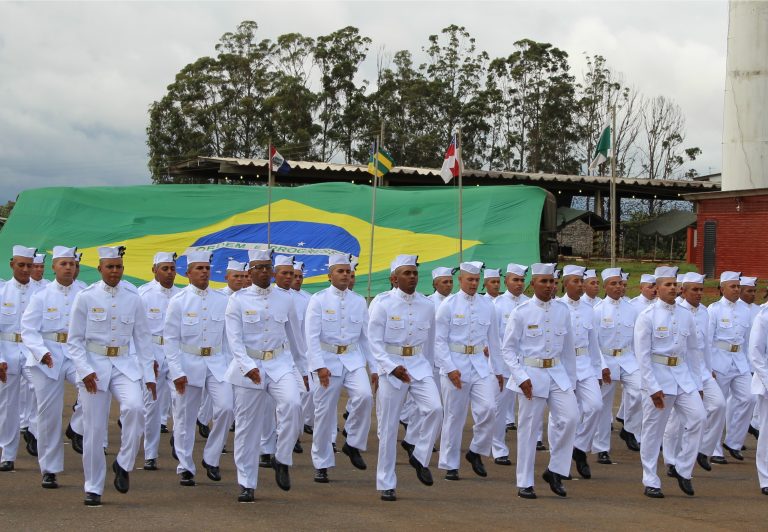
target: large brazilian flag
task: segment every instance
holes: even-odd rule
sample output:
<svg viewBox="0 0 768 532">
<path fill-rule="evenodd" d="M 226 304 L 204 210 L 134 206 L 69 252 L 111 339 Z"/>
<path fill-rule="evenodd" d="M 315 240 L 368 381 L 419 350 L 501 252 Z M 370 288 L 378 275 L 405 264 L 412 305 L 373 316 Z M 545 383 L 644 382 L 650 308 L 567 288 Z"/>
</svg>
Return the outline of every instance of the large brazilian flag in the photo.
<svg viewBox="0 0 768 532">
<path fill-rule="evenodd" d="M 10 278 L 8 259 L 14 243 L 49 251 L 56 245 L 77 246 L 84 254 L 79 278 L 87 283 L 99 280 L 97 246 L 126 245 L 125 278 L 138 285 L 151 280 L 152 257 L 158 251 L 174 251 L 180 255 L 192 249 L 213 250 L 212 285 L 222 287 L 228 258 L 247 262 L 247 250 L 264 246 L 267 241 L 267 188 L 260 186 L 192 185 L 153 185 L 126 187 L 51 188 L 31 190 L 22 193 L 5 227 L 0 232 L 0 278 Z M 277 187 L 273 189 L 271 243 L 276 253 L 294 255 L 305 263 L 305 289 L 314 292 L 327 286 L 327 256 L 331 253 L 348 253 L 359 258 L 356 292 L 366 293 L 370 245 L 371 187 L 342 183 L 324 183 L 297 187 Z M 458 197 L 456 188 L 409 187 L 377 189 L 375 240 L 372 265 L 374 294 L 389 288 L 389 263 L 398 254 L 418 254 L 421 267 L 420 291 L 431 293 L 430 270 L 438 266 L 457 267 L 459 244 L 457 228 Z M 516 186 L 471 187 L 464 189 L 463 260 L 482 260 L 490 267 L 501 268 L 510 262 L 529 264 L 539 260 L 539 224 L 546 192 L 538 187 Z M 181 276 L 185 274 L 187 260 L 182 256 L 176 265 Z M 45 277 L 54 277 L 48 265 Z M 187 283 L 182 277 L 176 279 L 181 286 Z"/>
</svg>

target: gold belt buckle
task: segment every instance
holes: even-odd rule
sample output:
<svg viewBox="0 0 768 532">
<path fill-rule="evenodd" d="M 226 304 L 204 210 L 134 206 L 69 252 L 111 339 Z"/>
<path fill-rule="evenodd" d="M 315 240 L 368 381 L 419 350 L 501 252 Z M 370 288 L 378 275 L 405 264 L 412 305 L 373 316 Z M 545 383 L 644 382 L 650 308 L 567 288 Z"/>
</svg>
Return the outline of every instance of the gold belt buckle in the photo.
<svg viewBox="0 0 768 532">
<path fill-rule="evenodd" d="M 115 357 L 119 355 L 119 350 L 121 349 L 117 346 L 106 346 L 106 356 L 111 357 Z"/>
<path fill-rule="evenodd" d="M 475 354 L 475 346 L 473 345 L 469 346 L 464 346 L 464 354 L 471 355 L 471 354 Z"/>
<path fill-rule="evenodd" d="M 68 338 L 68 333 L 64 332 L 58 332 L 55 337 L 55 341 L 59 343 L 66 343 Z"/>
<path fill-rule="evenodd" d="M 262 354 L 262 360 L 267 361 L 271 360 L 275 357 L 274 350 L 271 350 L 267 351 L 263 351 Z"/>
<path fill-rule="evenodd" d="M 550 359 L 542 359 L 542 368 L 552 368 L 553 366 L 554 359 L 548 358 Z"/>
<path fill-rule="evenodd" d="M 347 352 L 348 346 L 349 345 L 337 345 L 336 348 L 336 354 L 343 354 Z"/>
<path fill-rule="evenodd" d="M 158 344 L 159 345 L 164 345 L 164 337 L 162 336 L 158 336 L 159 339 Z"/>
<path fill-rule="evenodd" d="M 404 346 L 400 349 L 402 349 L 402 356 L 413 356 L 414 352 L 414 346 Z"/>
<path fill-rule="evenodd" d="M 201 347 L 200 350 L 200 356 L 207 357 L 207 356 L 211 356 L 212 352 L 212 348 L 210 347 Z"/>
<path fill-rule="evenodd" d="M 737 345 L 731 345 L 730 347 L 730 351 L 731 353 L 735 353 L 739 351 L 739 346 Z"/>
<path fill-rule="evenodd" d="M 621 349 L 613 349 L 612 352 L 612 356 L 616 357 L 621 355 L 623 350 Z"/>
<path fill-rule="evenodd" d="M 13 341 L 17 343 L 21 343 L 22 341 L 22 337 L 21 333 L 13 333 L 14 335 L 14 339 Z"/>
<path fill-rule="evenodd" d="M 674 356 L 675 357 L 668 357 L 667 364 L 669 366 L 677 366 L 678 364 L 678 357 Z"/>
</svg>

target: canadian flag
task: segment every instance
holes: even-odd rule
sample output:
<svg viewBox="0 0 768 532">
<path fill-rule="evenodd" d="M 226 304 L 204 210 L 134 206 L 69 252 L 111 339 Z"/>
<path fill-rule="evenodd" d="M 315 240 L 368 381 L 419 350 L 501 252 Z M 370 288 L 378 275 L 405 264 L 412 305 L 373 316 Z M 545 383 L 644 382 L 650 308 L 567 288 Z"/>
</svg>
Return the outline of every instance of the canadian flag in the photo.
<svg viewBox="0 0 768 532">
<path fill-rule="evenodd" d="M 457 151 L 457 139 L 455 134 L 454 134 L 451 142 L 446 152 L 440 174 L 446 184 L 450 182 L 454 177 L 458 177 L 461 167 L 461 163 Z"/>
</svg>

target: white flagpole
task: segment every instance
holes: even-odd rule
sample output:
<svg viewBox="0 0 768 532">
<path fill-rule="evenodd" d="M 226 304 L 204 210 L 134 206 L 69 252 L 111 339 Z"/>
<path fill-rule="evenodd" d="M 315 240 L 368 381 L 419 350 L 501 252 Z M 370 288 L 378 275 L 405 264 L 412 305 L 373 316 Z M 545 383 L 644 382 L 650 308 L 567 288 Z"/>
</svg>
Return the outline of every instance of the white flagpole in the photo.
<svg viewBox="0 0 768 532">
<path fill-rule="evenodd" d="M 271 220 L 272 198 L 273 177 L 272 172 L 272 168 L 271 149 L 272 145 L 270 138 L 268 145 L 267 159 L 268 165 L 268 218 L 267 231 L 268 229 L 267 239 L 268 249 L 271 245 Z"/>
<path fill-rule="evenodd" d="M 618 221 L 616 214 L 616 150 L 615 137 L 616 109 L 614 105 L 611 111 L 611 157 L 610 166 L 611 170 L 610 193 L 610 247 L 611 267 L 616 267 L 616 225 Z"/>
<path fill-rule="evenodd" d="M 380 143 L 380 139 L 376 139 L 374 143 L 373 158 L 374 171 L 373 180 L 371 214 L 371 218 L 370 222 L 371 226 L 371 230 L 369 254 L 368 276 L 367 285 L 367 296 L 370 301 L 371 296 L 372 280 L 372 265 L 374 245 L 375 225 L 375 218 L 376 196 L 378 176 L 378 154 Z"/>
<path fill-rule="evenodd" d="M 458 182 L 459 203 L 458 218 L 459 253 L 459 262 L 463 262 L 463 185 L 462 181 L 463 167 L 461 153 L 461 126 L 459 126 L 457 133 L 457 142 L 456 151 L 459 165 Z"/>
</svg>

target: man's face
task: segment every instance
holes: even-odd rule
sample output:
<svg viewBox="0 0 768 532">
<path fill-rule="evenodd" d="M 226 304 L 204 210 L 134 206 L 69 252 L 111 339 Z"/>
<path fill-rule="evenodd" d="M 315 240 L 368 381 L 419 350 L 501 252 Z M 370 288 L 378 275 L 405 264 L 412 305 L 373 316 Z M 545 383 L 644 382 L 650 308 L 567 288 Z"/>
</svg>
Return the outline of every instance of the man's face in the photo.
<svg viewBox="0 0 768 532">
<path fill-rule="evenodd" d="M 395 286 L 407 294 L 414 294 L 418 281 L 418 270 L 416 266 L 407 266 L 399 266 L 394 273 L 396 278 Z"/>
<path fill-rule="evenodd" d="M 674 303 L 677 295 L 677 285 L 676 278 L 670 277 L 666 277 L 664 278 L 658 278 L 656 283 L 658 296 L 662 301 L 668 304 Z"/>
<path fill-rule="evenodd" d="M 497 297 L 500 292 L 500 278 L 489 278 L 484 281 L 484 286 L 486 293 L 493 297 Z"/>
<path fill-rule="evenodd" d="M 334 287 L 341 291 L 346 290 L 349 286 L 351 275 L 351 267 L 348 265 L 333 265 L 328 275 L 329 276 L 329 280 Z"/>
<path fill-rule="evenodd" d="M 77 264 L 74 258 L 59 258 L 52 261 L 52 266 L 57 282 L 64 286 L 68 286 L 73 282 Z"/>
<path fill-rule="evenodd" d="M 751 304 L 755 302 L 756 296 L 756 292 L 757 290 L 755 286 L 740 286 L 740 299 L 746 303 Z"/>
<path fill-rule="evenodd" d="M 30 274 L 31 278 L 36 281 L 40 281 L 43 277 L 45 268 L 45 264 L 41 263 L 37 264 L 33 263 Z"/>
<path fill-rule="evenodd" d="M 525 278 L 517 275 L 513 273 L 508 273 L 505 277 L 505 284 L 506 288 L 512 295 L 516 297 L 520 296 L 523 292 L 525 287 Z"/>
<path fill-rule="evenodd" d="M 356 279 L 356 272 L 353 268 L 352 270 L 351 268 L 348 289 L 351 290 L 354 288 Z"/>
<path fill-rule="evenodd" d="M 174 262 L 165 262 L 163 263 L 159 263 L 154 266 L 152 270 L 156 281 L 165 288 L 172 288 L 176 275 L 176 267 Z"/>
<path fill-rule="evenodd" d="M 243 288 L 246 280 L 249 277 L 247 272 L 241 271 L 227 270 L 225 275 L 225 279 L 229 288 L 234 292 L 238 291 Z"/>
<path fill-rule="evenodd" d="M 75 270 L 74 279 L 78 279 L 77 278 L 80 272 L 80 265 L 79 261 L 76 261 L 76 265 Z"/>
<path fill-rule="evenodd" d="M 739 281 L 728 281 L 721 283 L 720 287 L 723 295 L 728 301 L 735 302 L 738 300 L 740 292 L 740 285 Z"/>
<path fill-rule="evenodd" d="M 294 269 L 294 276 L 291 289 L 298 291 L 301 289 L 303 283 L 304 277 L 303 271 L 299 269 Z"/>
<path fill-rule="evenodd" d="M 433 279 L 433 287 L 437 293 L 443 296 L 448 296 L 452 292 L 453 286 L 453 276 L 441 276 Z"/>
<path fill-rule="evenodd" d="M 294 271 L 292 266 L 277 266 L 275 273 L 275 284 L 280 288 L 288 290 L 292 286 L 294 275 Z"/>
<path fill-rule="evenodd" d="M 608 278 L 604 282 L 604 287 L 606 296 L 616 300 L 620 299 L 623 293 L 623 284 L 621 278 L 617 276 Z"/>
<path fill-rule="evenodd" d="M 9 263 L 12 270 L 14 279 L 15 279 L 22 284 L 27 284 L 30 279 L 33 263 L 33 259 L 19 256 L 14 256 Z"/>
<path fill-rule="evenodd" d="M 253 284 L 254 284 L 261 288 L 266 288 L 269 286 L 273 271 L 271 261 L 251 261 L 249 265 L 250 269 L 250 278 Z"/>
<path fill-rule="evenodd" d="M 124 269 L 123 260 L 122 258 L 115 258 L 111 259 L 100 259 L 98 269 L 102 277 L 102 280 L 108 285 L 114 287 L 119 283 L 122 277 Z"/>
<path fill-rule="evenodd" d="M 621 296 L 619 297 L 623 297 L 626 295 L 626 291 L 628 282 L 624 280 L 622 280 L 621 283 Z"/>
<path fill-rule="evenodd" d="M 600 288 L 600 283 L 596 277 L 591 277 L 591 278 L 584 280 L 584 289 L 585 293 L 588 297 L 593 299 L 598 296 Z"/>
<path fill-rule="evenodd" d="M 477 292 L 480 280 L 480 274 L 472 274 L 464 271 L 460 271 L 459 276 L 459 281 L 460 289 L 468 295 L 472 296 L 476 294 Z"/>
<path fill-rule="evenodd" d="M 584 293 L 584 287 L 583 278 L 578 275 L 571 275 L 564 277 L 563 281 L 566 293 L 570 299 L 576 301 L 580 299 Z"/>
<path fill-rule="evenodd" d="M 210 278 L 210 263 L 204 262 L 197 262 L 189 264 L 187 271 L 187 274 L 190 284 L 201 290 L 205 290 L 208 287 Z"/>
<path fill-rule="evenodd" d="M 553 275 L 534 275 L 531 279 L 531 284 L 533 288 L 535 297 L 542 301 L 548 301 L 553 297 L 555 288 L 555 281 Z"/>
<path fill-rule="evenodd" d="M 703 296 L 704 290 L 704 285 L 701 283 L 692 283 L 683 283 L 683 291 L 682 295 L 689 304 L 694 307 L 698 307 L 701 302 Z"/>
<path fill-rule="evenodd" d="M 640 285 L 641 293 L 645 298 L 649 300 L 653 300 L 656 296 L 656 292 L 657 292 L 655 284 L 647 283 L 641 283 Z"/>
</svg>

